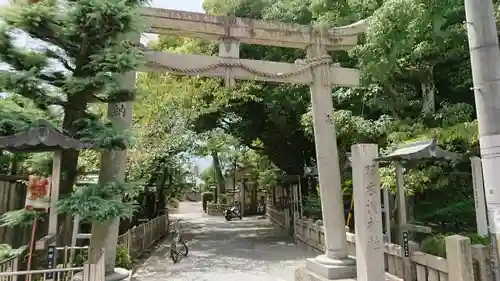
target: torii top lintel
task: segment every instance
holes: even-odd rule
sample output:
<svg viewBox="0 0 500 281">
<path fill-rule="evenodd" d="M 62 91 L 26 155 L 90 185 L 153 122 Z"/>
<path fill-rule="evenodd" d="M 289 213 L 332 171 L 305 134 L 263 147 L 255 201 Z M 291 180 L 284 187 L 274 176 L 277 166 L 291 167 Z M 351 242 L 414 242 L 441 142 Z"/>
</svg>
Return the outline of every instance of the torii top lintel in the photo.
<svg viewBox="0 0 500 281">
<path fill-rule="evenodd" d="M 273 22 L 227 16 L 215 16 L 199 13 L 181 11 L 157 8 L 143 8 L 141 14 L 147 22 L 148 26 L 147 32 L 158 34 L 174 34 L 199 38 L 212 39 L 218 39 L 224 37 L 234 38 L 242 43 L 297 48 L 305 48 L 313 44 L 319 44 L 324 46 L 330 50 L 338 50 L 349 49 L 357 44 L 358 35 L 365 32 L 366 26 L 365 21 L 361 21 L 347 26 L 330 28 L 324 27 L 316 27 L 289 23 Z"/>
</svg>

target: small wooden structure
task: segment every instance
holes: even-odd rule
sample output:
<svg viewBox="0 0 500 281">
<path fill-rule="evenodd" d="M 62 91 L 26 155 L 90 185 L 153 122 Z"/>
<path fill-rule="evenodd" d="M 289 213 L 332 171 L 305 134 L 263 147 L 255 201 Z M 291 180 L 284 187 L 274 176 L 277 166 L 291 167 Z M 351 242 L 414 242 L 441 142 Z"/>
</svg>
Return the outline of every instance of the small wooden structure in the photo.
<svg viewBox="0 0 500 281">
<path fill-rule="evenodd" d="M 30 130 L 10 136 L 0 137 L 0 150 L 6 150 L 12 152 L 34 153 L 41 152 L 54 152 L 52 172 L 50 187 L 50 198 L 51 206 L 49 212 L 49 224 L 48 235 L 36 242 L 35 250 L 44 250 L 49 245 L 54 243 L 57 232 L 57 213 L 54 207 L 59 197 L 59 188 L 61 172 L 61 156 L 63 150 L 82 150 L 90 147 L 90 146 L 68 136 L 56 128 L 50 123 L 44 120 L 37 120 Z"/>
<path fill-rule="evenodd" d="M 395 165 L 396 181 L 396 189 L 398 206 L 399 230 L 399 240 L 403 253 L 403 267 L 404 280 L 411 280 L 410 256 L 409 239 L 409 232 L 431 233 L 433 231 L 430 227 L 408 224 L 407 213 L 407 199 L 404 187 L 403 170 L 403 165 L 417 162 L 443 160 L 447 161 L 454 160 L 458 160 L 462 158 L 461 154 L 456 153 L 445 150 L 437 146 L 437 139 L 434 137 L 429 140 L 418 141 L 405 144 L 398 147 L 392 152 L 384 156 L 375 159 L 380 162 L 392 163 Z M 393 242 L 389 240 L 388 243 Z"/>
<path fill-rule="evenodd" d="M 402 227 L 407 229 L 407 231 L 422 232 L 427 233 L 432 231 L 430 229 L 421 226 L 405 225 L 407 223 L 406 206 L 406 196 L 404 188 L 403 167 L 406 164 L 427 161 L 446 160 L 444 161 L 457 160 L 462 158 L 461 154 L 456 153 L 445 150 L 437 146 L 437 141 L 435 137 L 430 140 L 417 141 L 405 144 L 398 147 L 392 152 L 385 156 L 377 158 L 378 162 L 394 163 L 396 176 L 396 191 L 398 198 L 398 210 L 400 223 Z"/>
</svg>

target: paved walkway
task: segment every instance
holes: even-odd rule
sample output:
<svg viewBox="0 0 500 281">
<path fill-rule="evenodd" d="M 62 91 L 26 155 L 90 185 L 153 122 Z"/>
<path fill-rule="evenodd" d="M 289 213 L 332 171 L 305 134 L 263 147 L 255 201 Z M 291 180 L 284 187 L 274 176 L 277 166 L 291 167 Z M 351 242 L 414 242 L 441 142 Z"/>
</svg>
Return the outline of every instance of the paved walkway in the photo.
<svg viewBox="0 0 500 281">
<path fill-rule="evenodd" d="M 158 248 L 134 274 L 133 281 L 287 281 L 294 281 L 294 269 L 305 262 L 305 258 L 315 256 L 313 253 L 303 251 L 294 245 L 292 239 L 277 232 L 270 224 L 267 219 L 249 218 L 228 222 L 222 217 L 210 217 L 201 212 L 201 203 L 182 202 L 179 209 L 179 213 L 171 216 L 183 219 L 182 229 L 183 235 L 188 242 L 189 250 L 189 256 L 176 264 L 172 264 L 168 255 L 168 242 L 160 243 Z"/>
</svg>

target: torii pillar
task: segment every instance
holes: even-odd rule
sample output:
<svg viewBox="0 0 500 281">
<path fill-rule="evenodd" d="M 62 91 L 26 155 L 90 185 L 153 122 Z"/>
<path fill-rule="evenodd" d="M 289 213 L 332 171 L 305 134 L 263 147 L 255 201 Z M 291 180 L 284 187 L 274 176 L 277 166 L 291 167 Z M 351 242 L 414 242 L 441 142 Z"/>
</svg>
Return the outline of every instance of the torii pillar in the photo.
<svg viewBox="0 0 500 281">
<path fill-rule="evenodd" d="M 332 87 L 330 80 L 330 67 L 326 65 L 321 65 L 311 69 L 313 80 L 310 87 L 316 154 L 320 191 L 320 196 L 324 227 L 325 253 L 314 258 L 307 259 L 306 267 L 296 269 L 296 280 L 306 281 L 315 280 L 313 276 L 318 275 L 324 279 L 329 280 L 352 278 L 356 277 L 356 265 L 354 260 L 348 258 L 345 228 L 345 223 L 339 163 L 335 127 L 332 114 L 333 114 Z M 313 45 L 308 48 L 308 58 L 316 57 L 328 54 L 326 48 L 320 45 Z"/>
</svg>

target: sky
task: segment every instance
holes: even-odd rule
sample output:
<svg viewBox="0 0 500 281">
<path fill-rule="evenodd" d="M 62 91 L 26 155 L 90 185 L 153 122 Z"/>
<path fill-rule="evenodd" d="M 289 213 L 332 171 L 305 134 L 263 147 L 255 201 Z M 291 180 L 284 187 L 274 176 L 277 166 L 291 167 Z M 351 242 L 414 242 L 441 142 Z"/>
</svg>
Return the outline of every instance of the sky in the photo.
<svg viewBox="0 0 500 281">
<path fill-rule="evenodd" d="M 197 12 L 203 12 L 202 6 L 203 0 L 153 0 L 152 2 L 152 6 L 155 7 L 166 8 L 171 9 L 188 11 Z M 8 0 L 0 0 L 0 5 L 8 4 Z"/>
<path fill-rule="evenodd" d="M 203 0 L 153 0 L 152 2 L 152 6 L 155 7 L 165 8 L 177 10 L 181 10 L 195 12 L 203 12 L 202 6 Z M 3 1 L 7 1 L 5 0 L 0 0 L 0 2 Z"/>
<path fill-rule="evenodd" d="M 153 0 L 151 6 L 161 8 L 165 8 L 170 9 L 187 11 L 196 12 L 204 12 L 202 8 L 203 0 Z M 211 165 L 210 159 L 206 158 L 195 158 L 195 164 L 199 167 L 200 172 Z M 0 6 L 8 3 L 8 0 L 0 0 Z"/>
</svg>

